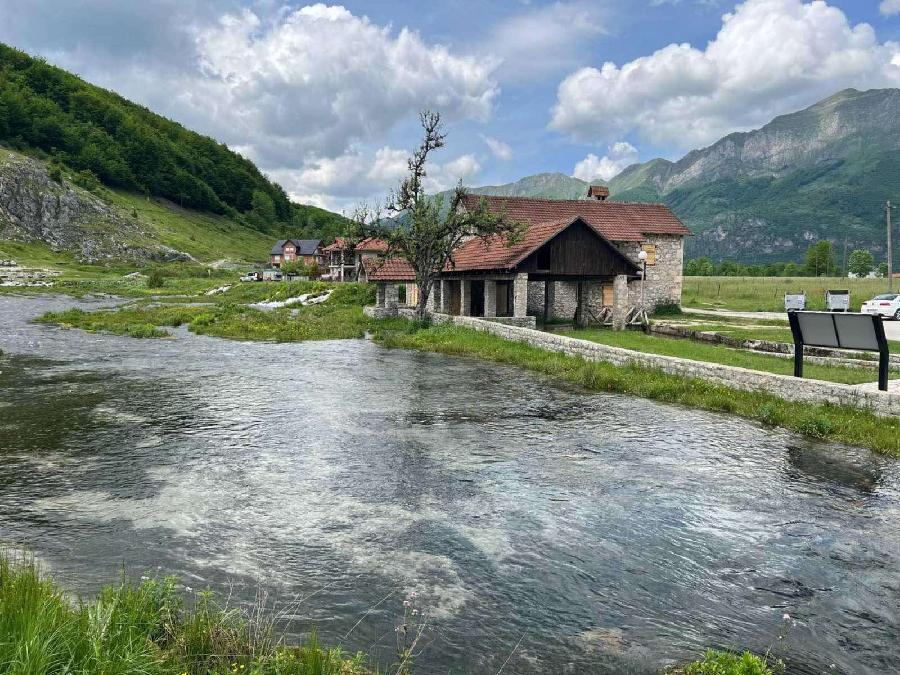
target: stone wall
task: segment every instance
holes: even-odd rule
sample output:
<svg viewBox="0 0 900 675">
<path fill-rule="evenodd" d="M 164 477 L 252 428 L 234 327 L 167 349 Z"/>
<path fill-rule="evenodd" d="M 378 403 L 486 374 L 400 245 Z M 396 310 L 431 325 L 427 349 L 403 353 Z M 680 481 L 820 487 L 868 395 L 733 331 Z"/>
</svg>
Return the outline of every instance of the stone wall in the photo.
<svg viewBox="0 0 900 675">
<path fill-rule="evenodd" d="M 531 329 L 512 326 L 470 317 L 444 317 L 435 317 L 436 321 L 452 321 L 458 325 L 491 333 L 503 338 L 593 361 L 600 361 L 620 365 L 634 364 L 659 369 L 667 373 L 706 380 L 742 390 L 765 392 L 787 400 L 814 403 L 828 402 L 869 409 L 877 414 L 892 416 L 900 415 L 900 395 L 863 389 L 854 386 L 773 374 L 725 365 L 638 352 Z"/>
<path fill-rule="evenodd" d="M 680 304 L 682 291 L 683 257 L 683 237 L 668 235 L 649 235 L 646 243 L 654 245 L 656 249 L 656 264 L 647 266 L 647 275 L 644 285 L 644 299 L 643 308 L 649 311 L 662 304 Z M 641 306 L 641 283 L 639 279 L 629 283 L 630 305 L 636 307 Z M 620 249 L 633 260 L 639 264 L 638 255 L 641 249 L 641 244 L 634 242 L 616 244 Z"/>
<path fill-rule="evenodd" d="M 656 264 L 647 266 L 647 277 L 644 283 L 644 308 L 651 312 L 660 304 L 681 304 L 683 261 L 683 238 L 669 235 L 651 235 L 646 242 L 656 247 Z M 550 319 L 573 320 L 577 304 L 577 284 L 573 282 L 551 282 L 551 299 L 549 303 Z M 585 300 L 589 322 L 599 315 L 604 307 L 602 289 L 605 283 L 595 282 L 585 282 Z M 528 315 L 542 317 L 544 312 L 544 281 L 531 281 L 528 287 Z M 633 279 L 628 285 L 628 307 L 641 307 L 641 279 Z M 642 245 L 636 242 L 617 242 L 616 246 L 637 264 Z M 613 285 L 610 279 L 605 285 Z"/>
<path fill-rule="evenodd" d="M 528 304 L 527 311 L 528 315 L 535 317 L 542 317 L 544 311 L 545 289 L 545 281 L 529 281 L 528 286 Z"/>
</svg>

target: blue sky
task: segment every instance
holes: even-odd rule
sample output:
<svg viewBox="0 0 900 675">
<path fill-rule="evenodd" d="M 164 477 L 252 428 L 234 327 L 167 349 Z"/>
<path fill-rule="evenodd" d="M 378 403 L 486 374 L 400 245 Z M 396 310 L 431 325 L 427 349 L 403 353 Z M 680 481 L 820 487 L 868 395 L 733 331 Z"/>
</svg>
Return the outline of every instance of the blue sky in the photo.
<svg viewBox="0 0 900 675">
<path fill-rule="evenodd" d="M 447 123 L 448 146 L 435 157 L 429 187 L 442 190 L 461 178 L 469 185 L 503 183 L 537 172 L 557 171 L 589 180 L 607 180 L 630 163 L 660 156 L 674 159 L 729 132 L 759 127 L 774 116 L 801 108 L 846 87 L 900 86 L 900 0 L 535 0 L 401 2 L 397 0 L 348 1 L 341 5 L 286 3 L 263 0 L 5 0 L 0 6 L 0 41 L 36 54 L 224 142 L 253 159 L 297 200 L 340 210 L 381 197 L 402 176 L 406 154 L 418 141 L 417 111 L 425 107 L 441 110 Z"/>
</svg>

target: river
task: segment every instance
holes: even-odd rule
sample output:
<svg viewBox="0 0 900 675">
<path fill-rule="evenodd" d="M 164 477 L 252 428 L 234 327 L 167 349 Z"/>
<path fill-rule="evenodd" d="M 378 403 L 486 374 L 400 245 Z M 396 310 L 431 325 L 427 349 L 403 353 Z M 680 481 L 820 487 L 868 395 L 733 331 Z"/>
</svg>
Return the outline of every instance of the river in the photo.
<svg viewBox="0 0 900 675">
<path fill-rule="evenodd" d="M 31 550 L 66 588 L 88 595 L 126 572 L 133 577 L 175 574 L 192 593 L 209 586 L 239 603 L 275 606 L 281 631 L 299 637 L 315 625 L 322 639 L 390 661 L 405 597 L 427 618 L 416 673 L 648 673 L 695 656 L 706 646 L 767 649 L 788 660 L 791 673 L 885 673 L 900 670 L 900 463 L 862 450 L 818 443 L 730 417 L 618 395 L 591 395 L 520 370 L 468 359 L 383 349 L 365 340 L 283 344 L 233 342 L 177 331 L 174 339 L 140 340 L 32 324 L 28 320 L 48 310 L 97 304 L 59 297 L 0 297 L 0 543 Z"/>
</svg>

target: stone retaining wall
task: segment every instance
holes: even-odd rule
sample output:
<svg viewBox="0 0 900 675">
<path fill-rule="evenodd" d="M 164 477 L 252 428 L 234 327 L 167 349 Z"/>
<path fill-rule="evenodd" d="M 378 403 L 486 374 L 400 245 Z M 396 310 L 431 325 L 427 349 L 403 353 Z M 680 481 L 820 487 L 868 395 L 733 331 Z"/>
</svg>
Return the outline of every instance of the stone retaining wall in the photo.
<svg viewBox="0 0 900 675">
<path fill-rule="evenodd" d="M 724 365 L 633 351 L 531 329 L 506 325 L 471 317 L 434 315 L 435 322 L 451 321 L 457 325 L 491 333 L 499 337 L 555 352 L 559 352 L 593 361 L 600 361 L 620 365 L 635 364 L 658 369 L 671 374 L 708 380 L 741 390 L 766 392 L 787 400 L 817 403 L 828 402 L 870 409 L 877 414 L 892 416 L 900 415 L 900 395 L 875 391 L 867 391 L 855 386 L 792 377 Z"/>
</svg>

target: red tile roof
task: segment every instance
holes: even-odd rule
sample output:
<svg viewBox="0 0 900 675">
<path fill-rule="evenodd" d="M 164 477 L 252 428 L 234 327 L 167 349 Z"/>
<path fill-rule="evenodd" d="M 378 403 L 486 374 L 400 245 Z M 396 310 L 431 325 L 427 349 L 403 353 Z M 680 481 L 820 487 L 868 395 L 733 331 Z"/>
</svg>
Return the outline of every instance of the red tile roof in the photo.
<svg viewBox="0 0 900 675">
<path fill-rule="evenodd" d="M 519 240 L 509 246 L 507 236 L 495 235 L 490 237 L 472 239 L 462 244 L 453 254 L 453 264 L 445 266 L 445 271 L 461 271 L 491 269 L 509 269 L 514 267 L 532 252 L 545 243 L 574 221 L 570 220 L 537 224 L 528 228 Z"/>
<path fill-rule="evenodd" d="M 580 217 L 609 241 L 643 241 L 647 234 L 691 235 L 691 231 L 664 205 L 592 200 L 557 200 L 517 197 L 499 197 L 468 194 L 463 203 L 466 208 L 474 209 L 483 198 L 491 211 L 505 213 L 508 218 L 531 226 L 545 223 L 568 221 Z"/>
<path fill-rule="evenodd" d="M 400 258 L 390 258 L 375 257 L 363 259 L 362 263 L 365 269 L 368 280 L 373 282 L 377 281 L 396 282 L 414 282 L 416 278 L 415 272 L 407 260 Z"/>
<path fill-rule="evenodd" d="M 363 239 L 356 244 L 355 250 L 362 252 L 384 252 L 388 250 L 388 246 L 387 242 L 381 239 L 371 237 Z M 345 237 L 337 237 L 333 243 L 323 249 L 323 252 L 329 252 L 349 249 L 350 245 Z"/>
</svg>

